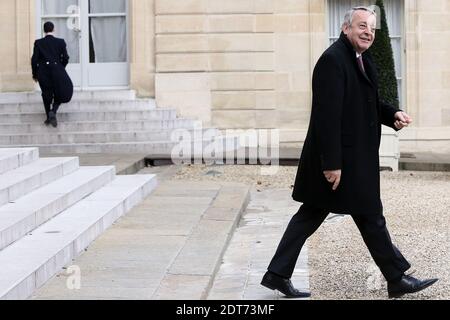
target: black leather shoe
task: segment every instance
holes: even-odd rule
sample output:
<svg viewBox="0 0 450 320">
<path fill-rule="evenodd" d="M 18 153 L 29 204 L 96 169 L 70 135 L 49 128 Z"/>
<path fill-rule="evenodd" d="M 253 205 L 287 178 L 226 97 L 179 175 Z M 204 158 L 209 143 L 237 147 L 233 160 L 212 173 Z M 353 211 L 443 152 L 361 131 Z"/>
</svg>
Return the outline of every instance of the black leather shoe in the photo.
<svg viewBox="0 0 450 320">
<path fill-rule="evenodd" d="M 306 292 L 302 292 L 296 289 L 293 285 L 290 279 L 283 278 L 270 272 L 266 272 L 260 284 L 272 290 L 277 290 L 284 294 L 288 298 L 303 298 L 310 297 L 310 293 Z"/>
<path fill-rule="evenodd" d="M 403 275 L 400 281 L 394 282 L 388 282 L 388 292 L 389 298 L 396 298 L 409 293 L 414 293 L 422 290 L 430 286 L 435 283 L 439 279 L 434 279 L 420 280 L 413 277 L 409 275 Z"/>
<path fill-rule="evenodd" d="M 49 119 L 51 124 L 55 129 L 57 126 L 57 121 L 56 116 L 54 112 L 50 111 L 49 114 Z"/>
<path fill-rule="evenodd" d="M 44 121 L 44 125 L 49 126 L 51 124 L 49 119 L 47 119 Z"/>
</svg>

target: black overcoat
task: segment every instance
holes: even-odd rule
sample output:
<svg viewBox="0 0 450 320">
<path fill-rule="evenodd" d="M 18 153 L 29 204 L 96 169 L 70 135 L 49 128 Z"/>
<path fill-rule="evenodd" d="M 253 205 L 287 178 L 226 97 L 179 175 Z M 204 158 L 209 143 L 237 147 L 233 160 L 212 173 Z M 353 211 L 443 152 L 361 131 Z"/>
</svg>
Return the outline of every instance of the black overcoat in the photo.
<svg viewBox="0 0 450 320">
<path fill-rule="evenodd" d="M 71 100 L 73 93 L 73 84 L 65 69 L 69 61 L 69 57 L 67 52 L 65 40 L 61 39 L 51 36 L 53 35 L 48 35 L 45 37 L 35 41 L 34 46 L 33 55 L 31 61 L 33 77 L 39 80 L 40 87 L 53 88 L 54 97 L 55 103 L 66 103 Z"/>
<path fill-rule="evenodd" d="M 327 209 L 331 212 L 345 214 L 372 214 L 381 212 L 379 161 L 379 149 L 381 137 L 381 124 L 394 128 L 394 115 L 400 110 L 380 101 L 378 93 L 378 81 L 375 67 L 368 50 L 362 54 L 366 75 L 359 69 L 354 48 L 342 32 L 340 38 L 324 52 L 317 62 L 313 74 L 312 87 L 313 93 L 311 117 L 308 131 L 300 159 L 292 196 L 294 200 Z M 332 184 L 327 181 L 323 173 L 324 170 L 337 170 L 342 169 L 341 181 L 337 191 L 332 191 Z"/>
</svg>

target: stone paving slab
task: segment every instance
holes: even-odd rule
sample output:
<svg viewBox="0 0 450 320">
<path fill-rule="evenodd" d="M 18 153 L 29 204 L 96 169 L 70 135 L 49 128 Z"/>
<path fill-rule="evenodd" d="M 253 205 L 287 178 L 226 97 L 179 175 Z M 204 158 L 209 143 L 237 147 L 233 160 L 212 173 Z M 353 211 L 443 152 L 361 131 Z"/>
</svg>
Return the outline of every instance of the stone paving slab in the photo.
<svg viewBox="0 0 450 320">
<path fill-rule="evenodd" d="M 114 179 L 114 168 L 111 166 L 98 166 L 94 167 L 83 167 L 78 170 L 24 196 L 11 203 L 6 204 L 0 207 L 0 250 L 8 246 L 50 219 L 56 216 L 61 212 L 75 204 L 79 201 L 100 188 Z"/>
<path fill-rule="evenodd" d="M 210 286 L 211 276 L 209 275 L 201 275 L 179 274 L 167 274 L 164 278 L 155 294 L 152 297 L 152 299 L 161 300 L 198 300 L 206 295 Z"/>
<path fill-rule="evenodd" d="M 233 221 L 235 218 L 235 213 L 236 209 L 231 207 L 232 208 L 220 207 L 209 207 L 204 214 L 204 218 L 210 220 Z"/>
<path fill-rule="evenodd" d="M 39 158 L 39 152 L 37 148 L 20 148 L 16 149 L 6 148 L 0 148 L 0 174 L 17 168 L 28 164 L 38 160 Z"/>
<path fill-rule="evenodd" d="M 200 275 L 213 276 L 217 265 L 220 261 L 224 244 L 228 241 L 228 234 L 232 229 L 233 221 L 224 221 L 202 220 L 191 235 L 176 260 L 171 267 L 169 271 L 171 274 L 182 275 Z"/>
<path fill-rule="evenodd" d="M 61 213 L 51 220 L 1 251 L 0 258 L 2 269 L 0 281 L 1 292 L 0 296 L 6 299 L 25 299 L 55 275 L 62 267 L 68 263 L 88 246 L 92 241 L 115 221 L 119 217 L 137 203 L 144 197 L 149 194 L 156 184 L 154 175 L 119 176 L 105 187 L 109 189 L 107 201 L 102 193 L 103 189 L 98 190 Z"/>
<path fill-rule="evenodd" d="M 214 300 L 272 300 L 283 299 L 282 295 L 261 286 L 260 282 L 273 255 L 290 218 L 298 211 L 299 204 L 291 199 L 291 189 L 279 189 L 267 190 L 262 192 L 252 189 L 250 202 L 236 230 L 224 255 L 223 260 L 207 298 Z M 292 281 L 297 288 L 304 290 L 309 290 L 309 278 L 307 266 L 307 247 L 305 246 L 302 250 L 293 275 Z"/>
<path fill-rule="evenodd" d="M 137 207 L 119 220 L 93 243 L 81 256 L 70 264 L 80 269 L 80 289 L 70 289 L 71 274 L 66 273 L 72 269 L 68 266 L 33 295 L 32 299 L 199 299 L 206 297 L 211 286 L 213 277 L 219 266 L 227 244 L 247 203 L 248 187 L 242 185 L 211 182 L 168 181 L 164 179 L 161 185 Z M 241 199 L 242 204 L 229 203 L 229 208 L 222 202 L 218 208 L 213 207 L 216 198 L 220 198 L 223 187 L 225 195 L 235 199 Z M 146 168 L 140 173 L 153 173 L 152 168 Z M 245 193 L 238 198 L 235 193 Z M 170 177 L 168 172 L 165 178 Z"/>
<path fill-rule="evenodd" d="M 243 211 L 247 206 L 249 198 L 249 187 L 234 183 L 221 183 L 221 189 L 216 196 L 187 240 L 185 245 L 171 266 L 154 297 L 156 299 L 205 299 L 208 294 L 214 278 L 219 267 L 224 253 L 232 236 Z M 222 220 L 222 213 L 228 211 L 226 219 Z M 207 183 L 198 181 L 197 186 L 202 186 Z M 223 199 L 230 199 L 226 204 Z M 217 214 L 213 211 L 218 210 Z"/>
<path fill-rule="evenodd" d="M 62 154 L 57 154 L 41 152 L 40 155 L 42 157 L 78 157 L 79 159 L 80 166 L 103 166 L 114 165 L 116 169 L 116 174 L 121 175 L 134 174 L 145 167 L 145 160 L 146 154 L 106 154 L 102 153 L 96 154 L 80 154 L 76 153 Z"/>
<path fill-rule="evenodd" d="M 100 287 L 97 282 L 96 285 L 91 287 L 83 286 L 83 292 L 75 290 L 71 291 L 71 295 L 61 295 L 57 287 L 53 292 L 49 292 L 44 296 L 43 296 L 38 299 L 55 300 L 138 300 L 149 299 L 152 295 L 154 288 L 151 287 L 143 288 L 115 287 L 108 286 L 106 287 Z"/>
</svg>

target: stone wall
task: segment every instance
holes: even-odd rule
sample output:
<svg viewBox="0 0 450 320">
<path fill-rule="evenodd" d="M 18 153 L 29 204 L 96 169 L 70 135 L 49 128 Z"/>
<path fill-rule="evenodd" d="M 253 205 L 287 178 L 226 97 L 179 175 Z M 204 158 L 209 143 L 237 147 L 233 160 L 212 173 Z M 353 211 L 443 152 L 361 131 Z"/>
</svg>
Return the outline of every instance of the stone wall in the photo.
<svg viewBox="0 0 450 320">
<path fill-rule="evenodd" d="M 327 0 L 130 0 L 130 38 L 131 44 L 130 85 L 140 96 L 155 97 L 159 106 L 176 108 L 180 116 L 202 119 L 205 124 L 223 128 L 279 128 L 281 140 L 285 146 L 300 146 L 306 133 L 310 111 L 312 70 L 318 58 L 328 45 L 327 30 Z M 401 132 L 401 151 L 450 151 L 450 0 L 403 0 L 405 9 L 405 63 L 406 110 L 415 118 L 414 126 Z M 3 37 L 0 49 L 0 91 L 27 91 L 35 89 L 31 78 L 30 58 L 35 37 L 34 23 L 35 19 L 34 0 L 9 0 L 0 2 L 0 26 Z"/>
<path fill-rule="evenodd" d="M 154 0 L 130 0 L 130 52 L 130 85 L 140 96 L 155 97 L 155 23 Z"/>
<path fill-rule="evenodd" d="M 218 0 L 193 0 L 180 2 L 175 0 L 156 0 L 156 96 L 158 105 L 164 107 L 176 107 L 182 116 L 194 116 L 220 128 L 277 128 L 282 129 L 282 140 L 298 141 L 304 133 L 309 115 L 311 69 L 317 58 L 326 47 L 325 22 L 324 12 L 325 2 L 321 0 L 310 1 L 275 0 L 231 0 L 226 2 Z"/>
<path fill-rule="evenodd" d="M 0 92 L 19 91 L 25 91 L 34 90 L 34 81 L 32 80 L 30 62 L 33 48 L 34 38 L 34 0 L 9 0 L 7 1 L 0 1 L 0 32 L 2 36 L 2 42 L 0 48 L 0 83 Z"/>
<path fill-rule="evenodd" d="M 405 0 L 406 73 L 407 95 L 406 109 L 413 117 L 415 121 L 414 126 L 401 133 L 401 151 L 423 151 L 450 152 L 450 10 L 450 0 L 429 1 L 425 0 Z"/>
</svg>

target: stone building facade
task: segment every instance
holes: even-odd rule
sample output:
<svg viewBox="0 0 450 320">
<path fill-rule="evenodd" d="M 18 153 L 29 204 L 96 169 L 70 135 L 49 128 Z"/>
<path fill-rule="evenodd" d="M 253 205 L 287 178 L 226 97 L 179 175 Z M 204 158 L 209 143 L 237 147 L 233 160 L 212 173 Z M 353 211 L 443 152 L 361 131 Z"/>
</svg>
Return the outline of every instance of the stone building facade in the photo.
<svg viewBox="0 0 450 320">
<path fill-rule="evenodd" d="M 107 17 L 99 0 L 99 11 L 94 12 L 90 6 L 96 0 L 64 0 L 80 9 L 57 16 L 62 12 L 53 12 L 55 17 L 74 20 L 78 38 L 91 37 L 75 47 L 81 55 L 73 71 L 82 74 L 77 82 L 83 90 L 109 87 L 128 87 L 137 91 L 140 96 L 155 97 L 159 108 L 176 107 L 180 116 L 201 119 L 205 124 L 223 129 L 280 128 L 281 144 L 285 146 L 300 146 L 306 133 L 310 112 L 312 70 L 318 58 L 330 43 L 330 0 L 107 0 L 126 7 L 118 13 L 113 12 Z M 414 125 L 400 134 L 400 151 L 450 152 L 450 0 L 390 0 L 400 2 L 401 33 L 402 93 L 403 108 L 415 119 Z M 2 37 L 0 71 L 0 92 L 36 90 L 31 77 L 30 60 L 34 40 L 40 36 L 40 26 L 45 19 L 51 19 L 53 15 L 45 13 L 46 0 L 6 0 L 0 2 L 0 21 Z M 93 42 L 117 36 L 104 30 L 95 40 L 89 33 L 83 34 L 83 26 L 90 30 L 96 18 L 115 20 L 126 29 L 123 38 L 127 57 L 118 64 L 96 63 L 89 48 Z M 115 77 L 126 73 L 126 80 L 114 81 Z"/>
</svg>

